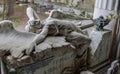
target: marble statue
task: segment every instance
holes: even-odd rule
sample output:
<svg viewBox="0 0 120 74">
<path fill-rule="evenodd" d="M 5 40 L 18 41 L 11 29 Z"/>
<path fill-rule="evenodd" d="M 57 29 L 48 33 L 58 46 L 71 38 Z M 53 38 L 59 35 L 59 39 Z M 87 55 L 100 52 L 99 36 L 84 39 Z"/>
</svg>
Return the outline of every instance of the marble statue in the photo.
<svg viewBox="0 0 120 74">
<path fill-rule="evenodd" d="M 6 65 L 9 70 L 12 69 L 15 71 L 14 69 L 18 69 L 18 73 L 15 74 L 19 74 L 20 71 L 22 73 L 21 74 L 37 72 L 35 74 L 39 73 L 44 74 L 59 74 L 63 73 L 64 74 L 68 73 L 75 74 L 75 70 L 76 71 L 80 73 L 81 69 L 84 71 L 89 67 L 94 70 L 91 71 L 94 72 L 99 69 L 102 68 L 99 64 L 102 62 L 108 63 L 109 62 L 109 55 L 111 43 L 112 32 L 108 30 L 95 31 L 93 26 L 87 27 L 81 30 L 80 26 L 85 24 L 81 23 L 81 18 L 72 14 L 68 14 L 60 11 L 54 10 L 53 9 L 48 17 L 48 18 L 43 21 L 40 20 L 36 13 L 32 8 L 33 7 L 28 7 L 27 10 L 27 15 L 29 19 L 26 26 L 26 32 L 20 32 L 14 29 L 13 24 L 11 21 L 7 20 L 1 21 L 0 24 L 0 57 L 4 57 L 0 59 L 2 73 L 6 72 L 5 71 L 3 61 L 4 59 Z M 88 71 L 84 72 L 81 72 L 82 73 L 92 73 Z M 99 29 L 103 29 L 104 25 L 103 26 Z M 87 33 L 87 35 L 86 36 L 85 29 Z M 104 60 L 108 59 L 107 61 Z M 89 66 L 87 65 L 88 62 Z"/>
<path fill-rule="evenodd" d="M 36 45 L 42 42 L 46 37 L 46 36 L 51 35 L 51 36 L 55 35 L 66 36 L 66 39 L 67 37 L 69 42 L 70 40 L 68 39 L 73 39 L 71 38 L 77 36 L 76 39 L 83 36 L 84 34 L 81 29 L 76 26 L 82 23 L 81 22 L 77 23 L 74 23 L 70 21 L 67 21 L 59 19 L 54 19 L 53 13 L 52 15 L 51 13 L 47 20 L 42 23 L 41 22 L 39 18 L 35 12 L 31 7 L 28 7 L 27 10 L 27 15 L 29 19 L 25 28 L 27 30 L 25 31 L 34 32 L 32 33 L 26 33 L 28 32 L 23 33 L 19 32 L 14 29 L 12 25 L 13 25 L 11 21 L 7 20 L 5 20 L 1 22 L 0 23 L 0 31 L 1 35 L 0 37 L 0 41 L 4 41 L 2 39 L 6 36 L 4 35 L 8 36 L 4 42 L 0 44 L 1 49 L 5 49 L 9 51 L 9 48 L 11 48 L 10 53 L 11 51 L 11 54 L 15 57 L 21 57 L 24 53 L 21 52 L 25 51 L 25 54 L 26 54 L 30 54 Z M 33 34 L 37 32 L 35 31 L 33 31 L 34 27 L 35 27 L 36 23 L 39 24 L 40 28 L 40 32 L 37 34 Z M 2 50 L 0 55 L 2 56 L 5 53 L 4 50 Z M 64 15 L 66 14 L 61 13 L 62 12 L 54 11 L 62 14 Z M 27 40 L 24 44 L 24 40 L 21 39 L 25 39 Z M 34 14 L 37 18 L 36 20 L 34 16 Z M 18 49 L 20 51 L 18 51 L 14 49 Z M 5 44 L 7 46 L 2 46 Z M 15 55 L 14 52 L 17 52 Z M 6 33 L 5 35 L 3 34 Z M 16 41 L 17 39 L 17 43 Z M 16 36 L 17 35 L 19 36 Z M 10 37 L 11 36 L 13 37 Z"/>
<path fill-rule="evenodd" d="M 40 23 L 41 25 L 40 19 L 36 12 L 34 11 L 32 7 L 34 6 L 30 5 L 29 5 L 26 11 L 26 13 L 29 19 L 27 23 L 26 24 L 25 31 L 28 32 L 34 32 L 35 34 L 36 30 L 36 29 L 40 29 Z"/>
<path fill-rule="evenodd" d="M 79 22 L 74 22 L 75 19 L 80 19 L 80 18 L 73 15 L 64 13 L 60 11 L 54 10 L 53 9 L 47 19 L 44 19 L 46 20 L 42 23 L 45 25 L 49 25 L 51 29 L 51 26 L 53 28 L 54 26 L 54 30 L 55 30 L 57 31 L 53 34 L 55 35 L 60 34 L 64 35 L 62 34 L 63 32 L 65 36 L 68 32 L 69 33 L 73 31 L 76 31 L 82 33 L 83 34 L 82 30 L 76 26 L 82 25 L 81 24 L 80 20 Z"/>
<path fill-rule="evenodd" d="M 52 30 L 52 27 L 55 31 L 56 29 L 56 32 L 52 34 L 54 35 L 58 35 L 58 34 L 62 35 L 66 35 L 71 32 L 74 31 L 84 34 L 83 33 L 81 29 L 76 26 L 82 23 L 81 22 L 79 23 L 75 23 L 70 21 L 64 20 L 52 19 L 50 20 L 46 20 L 48 21 L 44 22 L 45 25 L 49 25 Z M 49 31 L 49 33 L 50 33 L 50 32 Z"/>
<path fill-rule="evenodd" d="M 69 20 L 62 20 L 63 18 L 66 19 L 78 19 L 80 18 L 69 14 L 66 14 L 62 12 L 54 10 L 52 10 L 49 16 L 44 22 L 40 22 L 40 20 L 38 23 L 37 19 L 36 21 L 34 15 L 32 15 L 36 12 L 30 7 L 28 7 L 27 10 L 27 15 L 29 18 L 28 23 L 27 21 L 28 25 L 26 25 L 25 30 L 26 28 L 26 32 L 28 28 L 29 32 L 33 32 L 34 33 L 38 32 L 39 29 L 39 32 L 41 31 L 42 27 L 46 26 L 46 25 L 50 27 L 53 26 L 51 27 L 56 27 L 53 29 L 57 31 L 52 35 L 58 35 L 56 34 L 60 33 L 58 34 L 65 33 L 64 36 L 66 34 L 69 29 L 70 33 L 72 31 L 77 31 L 81 33 L 83 33 L 81 29 L 77 27 L 77 26 L 81 24 L 81 22 L 76 22 L 78 23 L 72 22 Z M 62 31 L 64 28 L 64 32 L 60 32 L 59 29 L 62 28 Z M 38 28 L 37 30 L 35 27 L 36 24 L 38 24 L 37 28 Z M 50 30 L 48 34 L 50 34 L 51 31 Z M 39 18 L 38 19 L 39 21 Z"/>
<path fill-rule="evenodd" d="M 70 14 L 65 13 L 60 11 L 54 10 L 53 9 L 47 19 L 43 20 L 45 21 L 40 22 L 40 26 L 39 24 L 40 27 L 39 32 L 40 34 L 42 29 L 42 31 L 44 30 L 46 32 L 45 35 L 48 36 L 46 35 L 55 36 L 53 35 L 58 36 L 56 35 L 60 36 L 64 36 L 66 37 L 66 41 L 67 40 L 74 43 L 76 45 L 74 46 L 79 46 L 79 42 L 76 42 L 80 39 L 78 38 L 83 36 L 85 38 L 84 34 L 85 35 L 82 30 L 77 26 L 80 26 L 81 25 L 81 21 L 80 20 L 84 18 L 81 18 L 81 17 Z M 35 32 L 33 31 L 30 32 L 34 32 L 32 33 L 38 32 L 36 28 L 35 30 L 36 30 Z M 30 19 L 29 15 L 28 16 Z M 77 22 L 75 21 L 78 20 Z M 33 17 L 32 15 L 31 17 Z M 31 13 L 30 14 L 31 16 Z"/>
<path fill-rule="evenodd" d="M 13 26 L 12 22 L 8 20 L 3 20 L 5 21 L 0 22 L 0 34 L 1 32 L 0 36 L 1 34 L 0 39 L 1 42 L 2 40 L 2 43 L 0 43 L 0 50 L 1 48 L 0 53 L 0 57 L 4 55 L 7 51 L 9 51 L 13 57 L 18 57 L 16 58 L 23 56 L 25 52 L 25 54 L 30 54 L 31 52 L 34 48 L 34 46 L 38 44 L 38 43 L 43 41 L 46 36 L 48 32 L 47 28 L 46 27 L 48 26 L 44 26 L 44 29 L 40 32 L 42 33 L 37 34 L 29 33 L 24 32 L 26 33 L 24 33 L 17 31 L 13 28 Z M 26 40 L 25 42 L 23 41 Z M 22 52 L 25 51 L 24 53 Z"/>
<path fill-rule="evenodd" d="M 26 60 L 29 60 L 29 64 L 33 63 L 34 62 L 38 60 L 29 59 L 32 57 L 32 59 L 35 55 L 37 56 L 38 54 L 34 52 L 36 51 L 38 52 L 39 50 L 39 55 L 42 55 L 43 55 L 41 50 L 50 51 L 46 54 L 51 54 L 49 53 L 53 52 L 46 49 L 46 47 L 52 49 L 50 48 L 55 48 L 59 47 L 61 48 L 66 47 L 65 52 L 70 54 L 71 56 L 73 52 L 75 56 L 79 55 L 81 55 L 77 53 L 79 52 L 74 53 L 73 48 L 74 49 L 76 49 L 76 51 L 81 51 L 77 48 L 81 48 L 79 49 L 86 51 L 89 46 L 91 41 L 86 35 L 82 34 L 82 31 L 80 29 L 76 30 L 75 31 L 76 27 L 74 29 L 74 24 L 73 24 L 69 26 L 67 25 L 72 24 L 64 21 L 60 22 L 60 20 L 56 20 L 47 22 L 43 25 L 40 33 L 38 34 L 27 32 L 20 32 L 14 29 L 13 24 L 12 22 L 8 20 L 5 20 L 0 22 L 0 42 L 1 40 L 0 47 L 0 57 L 1 57 L 5 56 L 7 61 L 6 61 L 10 68 L 12 67 L 14 68 L 24 66 L 28 64 L 28 61 Z M 57 26 L 60 26 L 57 29 L 61 29 L 61 28 L 65 29 L 68 28 L 66 31 L 70 33 L 66 34 L 68 35 L 63 34 L 59 36 L 53 36 L 54 33 L 50 35 L 49 34 L 51 25 L 52 26 L 56 26 L 54 25 L 52 24 L 56 24 L 53 22 L 57 22 L 58 25 Z M 55 55 L 57 60 L 57 56 L 54 53 L 50 55 L 53 55 Z M 40 57 L 36 57 L 36 59 L 41 59 L 41 57 L 39 56 Z M 3 68 L 5 66 L 1 66 L 1 68 L 5 71 Z M 61 30 L 59 30 L 58 31 L 58 34 L 63 32 L 59 32 Z M 72 56 L 73 62 L 75 57 L 73 57 Z M 65 22 L 66 23 L 67 26 L 64 26 Z M 71 53 L 68 52 L 68 49 L 71 52 Z M 60 50 L 62 53 L 63 55 L 63 51 Z M 57 72 L 60 73 L 61 71 L 61 70 Z M 71 30 L 70 32 L 69 32 L 69 28 Z M 40 46 L 38 49 L 38 45 Z M 69 56 L 65 56 L 63 57 L 67 57 Z M 56 53 L 58 52 L 57 50 Z M 58 64 L 57 67 L 59 66 Z M 64 67 L 65 68 L 67 65 Z M 44 55 L 46 55 L 45 53 Z M 69 60 L 68 58 L 67 60 Z M 50 36 L 52 37 L 49 37 Z M 54 41 L 51 41 L 52 40 Z M 54 63 L 54 60 L 53 61 Z"/>
<path fill-rule="evenodd" d="M 70 64 L 76 61 L 75 60 L 76 56 L 83 56 L 84 58 L 85 61 L 87 59 L 83 55 L 83 53 L 87 52 L 87 50 L 90 44 L 91 40 L 88 36 L 84 34 L 84 33 L 81 29 L 76 26 L 81 25 L 81 24 L 80 20 L 79 22 L 70 21 L 74 18 L 76 18 L 76 16 L 70 15 L 71 19 L 67 19 L 69 18 L 68 14 L 66 14 L 62 12 L 53 10 L 50 14 L 48 18 L 42 22 L 34 10 L 29 6 L 27 9 L 27 15 L 29 19 L 25 28 L 25 31 L 27 32 L 20 32 L 14 29 L 13 24 L 11 21 L 7 20 L 1 21 L 0 24 L 0 57 L 1 57 L 5 56 L 6 57 L 0 60 L 1 63 L 3 60 L 3 59 L 7 60 L 5 64 L 9 65 L 9 70 L 11 67 L 11 69 L 20 67 L 24 66 L 28 64 L 31 64 L 39 60 L 46 59 L 44 58 L 48 58 L 52 55 L 54 55 L 55 58 L 56 59 L 51 61 L 55 62 L 55 60 L 58 60 L 58 55 L 59 57 L 63 56 L 66 62 L 67 61 L 70 60 L 65 58 L 70 57 L 65 55 L 71 55 L 69 56 L 75 55 L 71 58 L 70 56 L 71 61 L 72 62 L 67 64 L 69 65 L 65 65 L 60 71 L 56 71 L 57 73 L 55 74 L 60 74 L 61 71 L 68 66 L 72 66 L 72 64 Z M 65 19 L 62 19 L 56 16 L 65 16 Z M 3 69 L 3 73 L 5 71 L 3 68 L 4 66 L 5 65 L 1 65 L 2 70 Z M 44 52 L 50 51 L 47 53 L 43 53 L 42 50 L 46 51 Z M 60 61 L 57 66 L 55 63 L 56 68 L 57 67 L 59 67 Z M 62 53 L 57 54 L 55 54 L 59 52 L 60 52 Z M 57 50 L 54 51 L 53 48 Z M 60 48 L 64 49 L 65 50 L 60 50 L 62 49 Z M 45 57 L 41 57 L 44 56 L 45 54 Z M 37 27 L 38 29 L 36 29 Z M 59 49 L 60 49 L 59 51 L 58 50 Z M 64 53 L 64 57 L 63 55 Z M 85 53 L 84 55 L 86 55 Z M 58 14 L 55 14 L 56 13 Z M 39 30 L 39 33 L 38 31 Z M 77 50 L 74 50 L 75 49 Z M 34 59 L 31 59 L 32 58 Z M 28 60 L 30 61 L 27 61 Z"/>
</svg>

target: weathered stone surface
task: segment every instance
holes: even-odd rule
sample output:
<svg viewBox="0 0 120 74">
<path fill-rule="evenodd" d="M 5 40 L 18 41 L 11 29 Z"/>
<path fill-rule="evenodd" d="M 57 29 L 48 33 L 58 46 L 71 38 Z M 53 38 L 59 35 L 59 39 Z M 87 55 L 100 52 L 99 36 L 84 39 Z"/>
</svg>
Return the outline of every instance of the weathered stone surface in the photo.
<svg viewBox="0 0 120 74">
<path fill-rule="evenodd" d="M 8 60 L 6 62 L 9 69 L 13 68 L 17 68 L 23 66 L 28 65 L 35 62 L 33 60 L 30 56 L 23 56 L 22 58 L 18 59 L 16 59 L 11 56 L 7 56 L 6 60 Z"/>
<path fill-rule="evenodd" d="M 112 30 L 114 29 L 114 27 L 116 20 L 114 19 L 112 19 L 109 24 L 110 25 L 107 25 L 103 28 L 107 29 Z"/>
<path fill-rule="evenodd" d="M 61 35 L 63 36 L 47 36 L 46 38 L 46 32 L 40 32 L 42 33 L 38 34 L 22 32 L 19 32 L 14 29 L 11 22 L 9 21 L 3 21 L 1 22 L 0 23 L 0 41 L 3 43 L 0 43 L 0 52 L 3 53 L 0 57 L 5 57 L 1 60 L 5 60 L 5 62 L 9 70 L 13 69 L 13 68 L 17 69 L 18 74 L 22 73 L 27 72 L 27 71 L 36 73 L 41 72 L 39 73 L 44 74 L 46 71 L 46 74 L 54 74 L 52 73 L 60 74 L 73 73 L 77 70 L 80 71 L 79 68 L 80 66 L 87 67 L 82 65 L 86 65 L 87 55 L 87 50 L 90 44 L 91 40 L 85 35 L 75 31 L 71 32 L 68 36 Z M 44 26 L 43 29 L 44 31 Z M 44 34 L 44 33 L 45 33 L 45 37 Z M 48 30 L 47 31 L 48 33 Z"/>
<path fill-rule="evenodd" d="M 87 37 L 87 36 L 74 31 L 75 32 L 71 32 L 69 36 L 66 37 L 66 40 L 72 44 L 72 46 L 73 44 L 78 51 L 76 52 L 80 54 L 77 55 L 83 55 L 79 53 L 83 52 L 82 53 L 87 49 L 87 48 L 90 44 L 91 43 L 91 39 Z M 79 51 L 80 50 L 82 51 Z"/>
<path fill-rule="evenodd" d="M 73 49 L 70 44 L 69 42 L 66 42 L 65 37 L 47 37 L 44 42 L 40 43 L 38 46 L 36 46 L 34 54 L 36 58 L 34 59 L 36 60 L 40 60 L 51 56 L 58 55 L 62 55 L 66 53 L 67 52 L 66 49 L 70 49 L 68 50 Z M 57 51 L 55 54 L 54 52 L 56 51 L 59 50 L 58 54 Z"/>
<path fill-rule="evenodd" d="M 94 26 L 93 23 L 93 21 L 91 20 L 81 20 L 81 25 L 77 27 L 81 27 L 79 28 L 84 29 Z"/>
<path fill-rule="evenodd" d="M 92 71 L 96 71 L 97 69 L 101 68 L 109 63 L 110 48 L 111 45 L 112 31 L 108 30 L 101 31 L 97 31 L 93 28 L 92 28 L 88 30 L 89 34 L 88 32 L 90 38 L 91 38 L 92 41 L 90 45 L 91 49 L 90 55 L 89 60 L 90 58 L 89 63 L 90 65 L 89 66 Z"/>
<path fill-rule="evenodd" d="M 1 56 L 0 57 L 4 56 L 4 54 L 9 54 L 10 53 L 14 58 L 18 58 L 24 55 L 24 53 L 22 53 L 26 50 L 24 49 L 29 49 L 32 41 L 34 39 L 35 35 L 36 34 L 30 33 L 24 33 L 16 31 L 13 27 L 12 23 L 9 21 L 4 21 L 0 22 L 0 39 L 1 43 L 0 44 L 0 48 Z"/>
<path fill-rule="evenodd" d="M 28 8 L 27 6 L 26 13 L 29 19 L 26 24 L 25 29 L 26 32 L 32 32 L 36 33 L 36 29 L 39 30 L 41 26 L 41 22 L 39 17 L 36 12 L 33 8 L 33 6 L 29 6 Z"/>
<path fill-rule="evenodd" d="M 39 74 L 37 73 L 45 74 L 43 73 L 50 74 L 54 74 L 52 73 L 59 74 L 66 74 L 66 72 L 73 73 L 75 71 L 76 71 L 77 68 L 79 68 L 79 66 L 85 64 L 86 58 L 87 60 L 87 49 L 89 45 L 86 46 L 86 48 L 82 49 L 83 46 L 79 46 L 82 48 L 80 49 L 78 49 L 78 50 L 72 47 L 74 46 L 70 43 L 68 41 L 67 43 L 64 36 L 59 37 L 55 36 L 56 37 L 50 36 L 52 37 L 47 37 L 42 43 L 37 46 L 36 45 L 35 51 L 33 57 L 34 55 L 34 61 L 39 61 L 35 63 L 31 63 L 31 65 L 25 66 L 24 67 L 19 69 L 20 72 L 21 70 L 23 74 L 24 71 L 27 71 L 29 67 L 30 68 L 31 66 L 34 66 L 34 68 L 32 68 L 32 72 L 33 70 L 34 74 Z M 77 59 L 77 55 L 79 54 L 82 57 L 78 58 Z M 79 52 L 82 51 L 84 52 L 78 53 L 76 52 Z M 83 60 L 84 62 L 82 62 Z M 84 39 L 83 40 L 84 42 Z M 30 71 L 31 69 L 29 70 Z M 69 71 L 70 70 L 72 71 Z"/>
<path fill-rule="evenodd" d="M 79 74 L 95 74 L 89 71 L 83 71 Z"/>
</svg>

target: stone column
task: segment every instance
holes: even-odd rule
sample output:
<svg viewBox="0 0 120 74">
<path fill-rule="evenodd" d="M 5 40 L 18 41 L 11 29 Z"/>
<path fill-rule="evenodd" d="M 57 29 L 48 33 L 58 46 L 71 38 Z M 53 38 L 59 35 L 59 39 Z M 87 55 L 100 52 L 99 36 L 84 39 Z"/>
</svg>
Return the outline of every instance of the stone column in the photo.
<svg viewBox="0 0 120 74">
<path fill-rule="evenodd" d="M 111 13 L 114 14 L 116 14 L 117 10 L 118 2 L 118 0 L 96 0 L 95 5 L 93 18 L 97 18 L 102 15 L 103 16 L 105 17 L 106 16 Z"/>
</svg>

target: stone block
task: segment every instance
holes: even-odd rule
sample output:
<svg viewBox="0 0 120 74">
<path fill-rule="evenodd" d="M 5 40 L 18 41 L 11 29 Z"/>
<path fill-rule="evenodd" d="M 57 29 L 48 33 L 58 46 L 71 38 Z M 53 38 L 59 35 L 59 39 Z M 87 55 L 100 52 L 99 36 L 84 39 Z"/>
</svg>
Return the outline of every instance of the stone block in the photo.
<svg viewBox="0 0 120 74">
<path fill-rule="evenodd" d="M 70 44 L 72 43 L 66 42 L 66 41 L 64 36 L 55 37 L 51 36 L 53 37 L 47 37 L 43 43 L 42 43 L 37 46 L 36 47 L 34 53 L 32 57 L 33 57 L 34 63 L 28 64 L 30 65 L 26 65 L 23 67 L 19 68 L 17 72 L 22 74 L 31 72 L 31 71 L 35 74 L 40 74 L 38 73 L 45 74 L 64 74 L 69 73 L 73 74 L 80 66 L 85 64 L 86 63 L 87 55 L 87 49 L 89 46 L 87 43 L 86 49 L 76 49 Z M 79 53 L 80 55 L 80 57 L 77 57 L 78 53 L 76 52 L 81 51 L 83 52 Z"/>
<path fill-rule="evenodd" d="M 111 43 L 112 41 L 111 42 L 112 38 L 111 40 L 112 36 L 112 31 L 108 30 L 100 31 L 96 31 L 95 28 L 92 28 L 88 30 L 88 34 L 92 41 L 90 45 L 91 51 L 90 50 L 89 61 L 89 69 L 93 71 L 94 72 L 100 69 L 109 64 L 110 60 L 109 58 L 110 52 Z"/>
</svg>

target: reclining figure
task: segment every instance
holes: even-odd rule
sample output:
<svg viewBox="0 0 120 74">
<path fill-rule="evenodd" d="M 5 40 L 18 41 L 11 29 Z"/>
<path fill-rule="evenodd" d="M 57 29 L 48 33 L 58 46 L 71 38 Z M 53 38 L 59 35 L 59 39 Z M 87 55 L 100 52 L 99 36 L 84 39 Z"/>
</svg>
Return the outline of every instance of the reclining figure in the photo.
<svg viewBox="0 0 120 74">
<path fill-rule="evenodd" d="M 80 19 L 79 21 L 75 21 L 77 20 L 74 18 L 79 18 L 73 15 L 64 13 L 60 11 L 54 10 L 52 10 L 48 18 L 45 20 L 43 24 L 51 24 L 51 25 L 56 27 L 57 32 L 55 33 L 61 32 L 59 30 L 61 30 L 65 29 L 63 30 L 68 30 L 68 28 L 70 32 L 70 30 L 73 31 L 78 31 L 82 33 L 83 33 L 81 29 L 76 26 L 81 25 Z M 58 27 L 59 29 L 58 31 Z M 62 33 L 63 33 L 63 32 L 62 31 Z M 65 33 L 66 33 L 66 32 L 65 31 Z"/>
<path fill-rule="evenodd" d="M 28 21 L 28 25 L 26 25 L 26 29 L 25 27 L 26 30 L 28 27 L 29 31 L 29 32 L 38 33 L 40 33 L 42 30 L 44 26 L 48 26 L 44 28 L 48 28 L 46 29 L 49 30 L 47 34 L 48 35 L 53 35 L 51 36 L 56 35 L 66 36 L 66 38 L 68 37 L 72 37 L 68 35 L 72 34 L 70 33 L 77 32 L 83 34 L 84 34 L 80 28 L 77 27 L 80 25 L 81 25 L 81 21 L 80 20 L 84 18 L 82 18 L 77 16 L 71 15 L 73 14 L 68 14 L 60 11 L 54 10 L 52 10 L 49 16 L 48 17 L 48 18 L 41 22 L 40 20 L 39 23 L 37 23 L 37 28 L 34 27 L 36 27 L 36 23 L 37 21 L 35 19 L 36 17 L 32 14 L 36 14 L 36 12 L 31 8 L 33 7 L 28 7 L 27 10 L 27 16 L 28 16 L 30 20 Z M 39 21 L 39 18 L 38 19 Z"/>
<path fill-rule="evenodd" d="M 75 54 L 80 56 L 80 52 L 83 52 L 80 50 L 82 50 L 86 51 L 89 46 L 91 41 L 87 36 L 76 31 L 73 31 L 69 33 L 65 36 L 58 37 L 60 38 L 54 36 L 48 37 L 49 36 L 48 34 L 50 30 L 51 29 L 49 29 L 52 24 L 48 24 L 50 23 L 44 25 L 41 32 L 38 34 L 26 32 L 22 32 L 16 31 L 13 27 L 12 22 L 7 20 L 5 20 L 0 22 L 0 53 L 0 59 L 2 56 L 2 60 L 0 60 L 1 63 L 3 60 L 7 60 L 5 62 L 9 68 L 9 69 L 14 68 L 22 67 L 27 65 L 30 64 L 34 63 L 39 60 L 44 59 L 50 55 L 46 55 L 47 54 L 46 51 L 51 52 L 53 52 L 53 53 L 49 53 L 54 55 L 54 53 L 52 49 L 51 51 L 52 48 L 56 48 L 60 47 L 61 51 L 63 50 L 61 48 L 62 46 L 64 51 L 64 44 L 66 48 L 65 51 L 70 50 L 71 52 L 75 51 L 76 52 Z M 4 66 L 1 66 L 1 70 L 3 71 L 4 70 Z M 38 57 L 36 54 L 43 55 Z M 54 39 L 59 39 L 57 40 L 54 43 Z M 41 46 L 41 48 L 37 49 L 38 46 Z M 49 49 L 45 48 L 48 47 L 49 46 L 50 46 L 50 49 Z M 46 49 L 45 53 L 42 50 Z M 46 41 L 46 39 L 49 45 L 45 42 Z M 38 49 L 38 53 L 34 53 L 37 51 Z M 53 41 L 53 43 L 51 39 L 52 37 Z M 34 59 L 32 59 L 36 57 L 38 58 Z M 46 56 L 44 57 L 43 57 L 44 55 Z M 58 47 L 57 45 L 58 43 Z M 49 38 L 46 38 L 47 37 Z"/>
<path fill-rule="evenodd" d="M 40 21 L 39 17 L 38 16 L 34 10 L 33 11 L 32 7 L 28 7 L 27 10 L 27 15 L 29 19 L 25 28 L 26 33 L 27 32 L 40 33 L 41 30 L 44 25 L 51 25 L 53 27 L 54 26 L 55 27 L 54 30 L 55 31 L 57 32 L 53 35 L 59 34 L 57 33 L 60 32 L 59 29 L 63 29 L 64 27 L 64 31 L 65 30 L 69 28 L 69 30 L 76 30 L 82 33 L 81 29 L 76 26 L 81 25 L 81 22 L 76 22 L 72 20 L 79 17 L 74 16 L 70 14 L 66 14 L 62 12 L 54 10 L 52 10 L 49 16 L 45 21 L 41 22 Z M 65 20 L 66 19 L 72 19 L 70 20 Z M 36 16 L 34 16 L 35 13 Z M 36 19 L 37 16 L 37 21 Z M 63 18 L 64 20 L 62 20 Z"/>
<path fill-rule="evenodd" d="M 46 23 L 40 26 L 42 26 L 41 31 L 39 34 L 31 33 L 22 32 L 16 31 L 13 27 L 13 25 L 11 21 L 7 20 L 1 21 L 0 24 L 0 42 L 1 40 L 0 47 L 0 56 L 2 56 L 6 54 L 8 52 L 15 58 L 19 58 L 23 56 L 24 54 L 28 54 L 29 55 L 33 51 L 35 46 L 43 41 L 47 37 L 45 36 L 53 35 L 51 36 L 56 35 L 58 35 L 65 36 L 67 41 L 71 42 L 72 43 L 76 46 L 79 46 L 79 42 L 81 45 L 82 41 L 78 42 L 82 38 L 86 39 L 86 42 L 90 41 L 90 40 L 87 36 L 83 34 L 82 30 L 76 27 L 74 23 L 69 23 L 68 21 L 53 19 L 54 20 L 50 20 L 47 22 L 43 22 Z M 53 29 L 53 33 L 52 31 Z"/>
<path fill-rule="evenodd" d="M 75 31 L 83 34 L 82 30 L 80 28 L 77 27 L 77 24 L 79 24 L 79 23 L 74 23 L 75 22 L 67 21 L 67 20 L 60 20 L 60 19 L 51 19 L 46 21 L 46 22 L 44 22 L 44 25 L 49 25 L 49 29 L 50 30 L 49 33 L 48 33 L 49 35 L 63 35 L 64 36 L 64 35 L 67 35 L 69 33 L 73 31 Z M 80 22 L 80 23 L 82 23 Z"/>
<path fill-rule="evenodd" d="M 77 27 L 77 26 L 81 24 L 81 22 L 74 22 L 73 19 L 67 19 L 70 17 L 66 17 L 69 15 L 62 12 L 54 10 L 52 10 L 49 16 L 45 21 L 41 22 L 40 26 L 41 30 L 40 28 L 39 31 L 44 29 L 49 30 L 45 33 L 48 35 L 52 35 L 51 36 L 55 35 L 64 36 L 67 38 L 65 39 L 71 42 L 77 47 L 79 47 L 79 42 L 78 42 L 81 37 L 86 38 L 87 40 L 87 36 L 83 33 L 81 29 Z M 65 16 L 66 19 L 62 20 L 59 16 Z M 71 16 L 74 18 L 74 16 L 69 14 Z M 36 31 L 37 33 L 39 32 L 37 31 Z"/>
<path fill-rule="evenodd" d="M 73 26 L 73 24 L 69 27 L 66 26 L 70 24 L 68 22 L 65 27 L 64 23 L 61 23 L 64 25 L 55 25 L 60 27 L 58 28 L 60 32 L 56 33 L 56 31 L 55 32 L 51 32 L 51 30 L 55 30 L 56 29 L 50 29 L 51 26 L 57 22 L 53 21 L 47 22 L 46 23 L 43 27 L 41 32 L 39 34 L 23 32 L 16 31 L 13 27 L 13 26 L 12 22 L 8 20 L 3 20 L 5 21 L 1 21 L 0 24 L 0 43 L 1 41 L 0 46 L 0 57 L 4 56 L 7 52 L 8 53 L 12 55 L 12 57 L 17 58 L 21 58 L 23 55 L 28 54 L 28 55 L 31 54 L 31 53 L 34 49 L 36 45 L 40 44 L 47 36 L 52 35 L 52 36 L 56 34 L 57 35 L 65 36 L 66 40 L 71 43 L 76 47 L 78 47 L 82 45 L 87 44 L 89 45 L 91 41 L 87 36 L 83 34 L 83 32 L 79 29 L 75 29 L 77 28 Z M 69 28 L 72 28 L 73 28 L 73 29 L 69 31 Z M 59 20 L 55 20 L 58 22 L 59 22 Z M 83 40 L 86 42 L 81 41 Z M 66 33 L 63 32 L 67 31 L 66 32 Z M 68 29 L 65 28 L 67 27 Z M 64 29 L 61 29 L 62 28 Z"/>
</svg>

